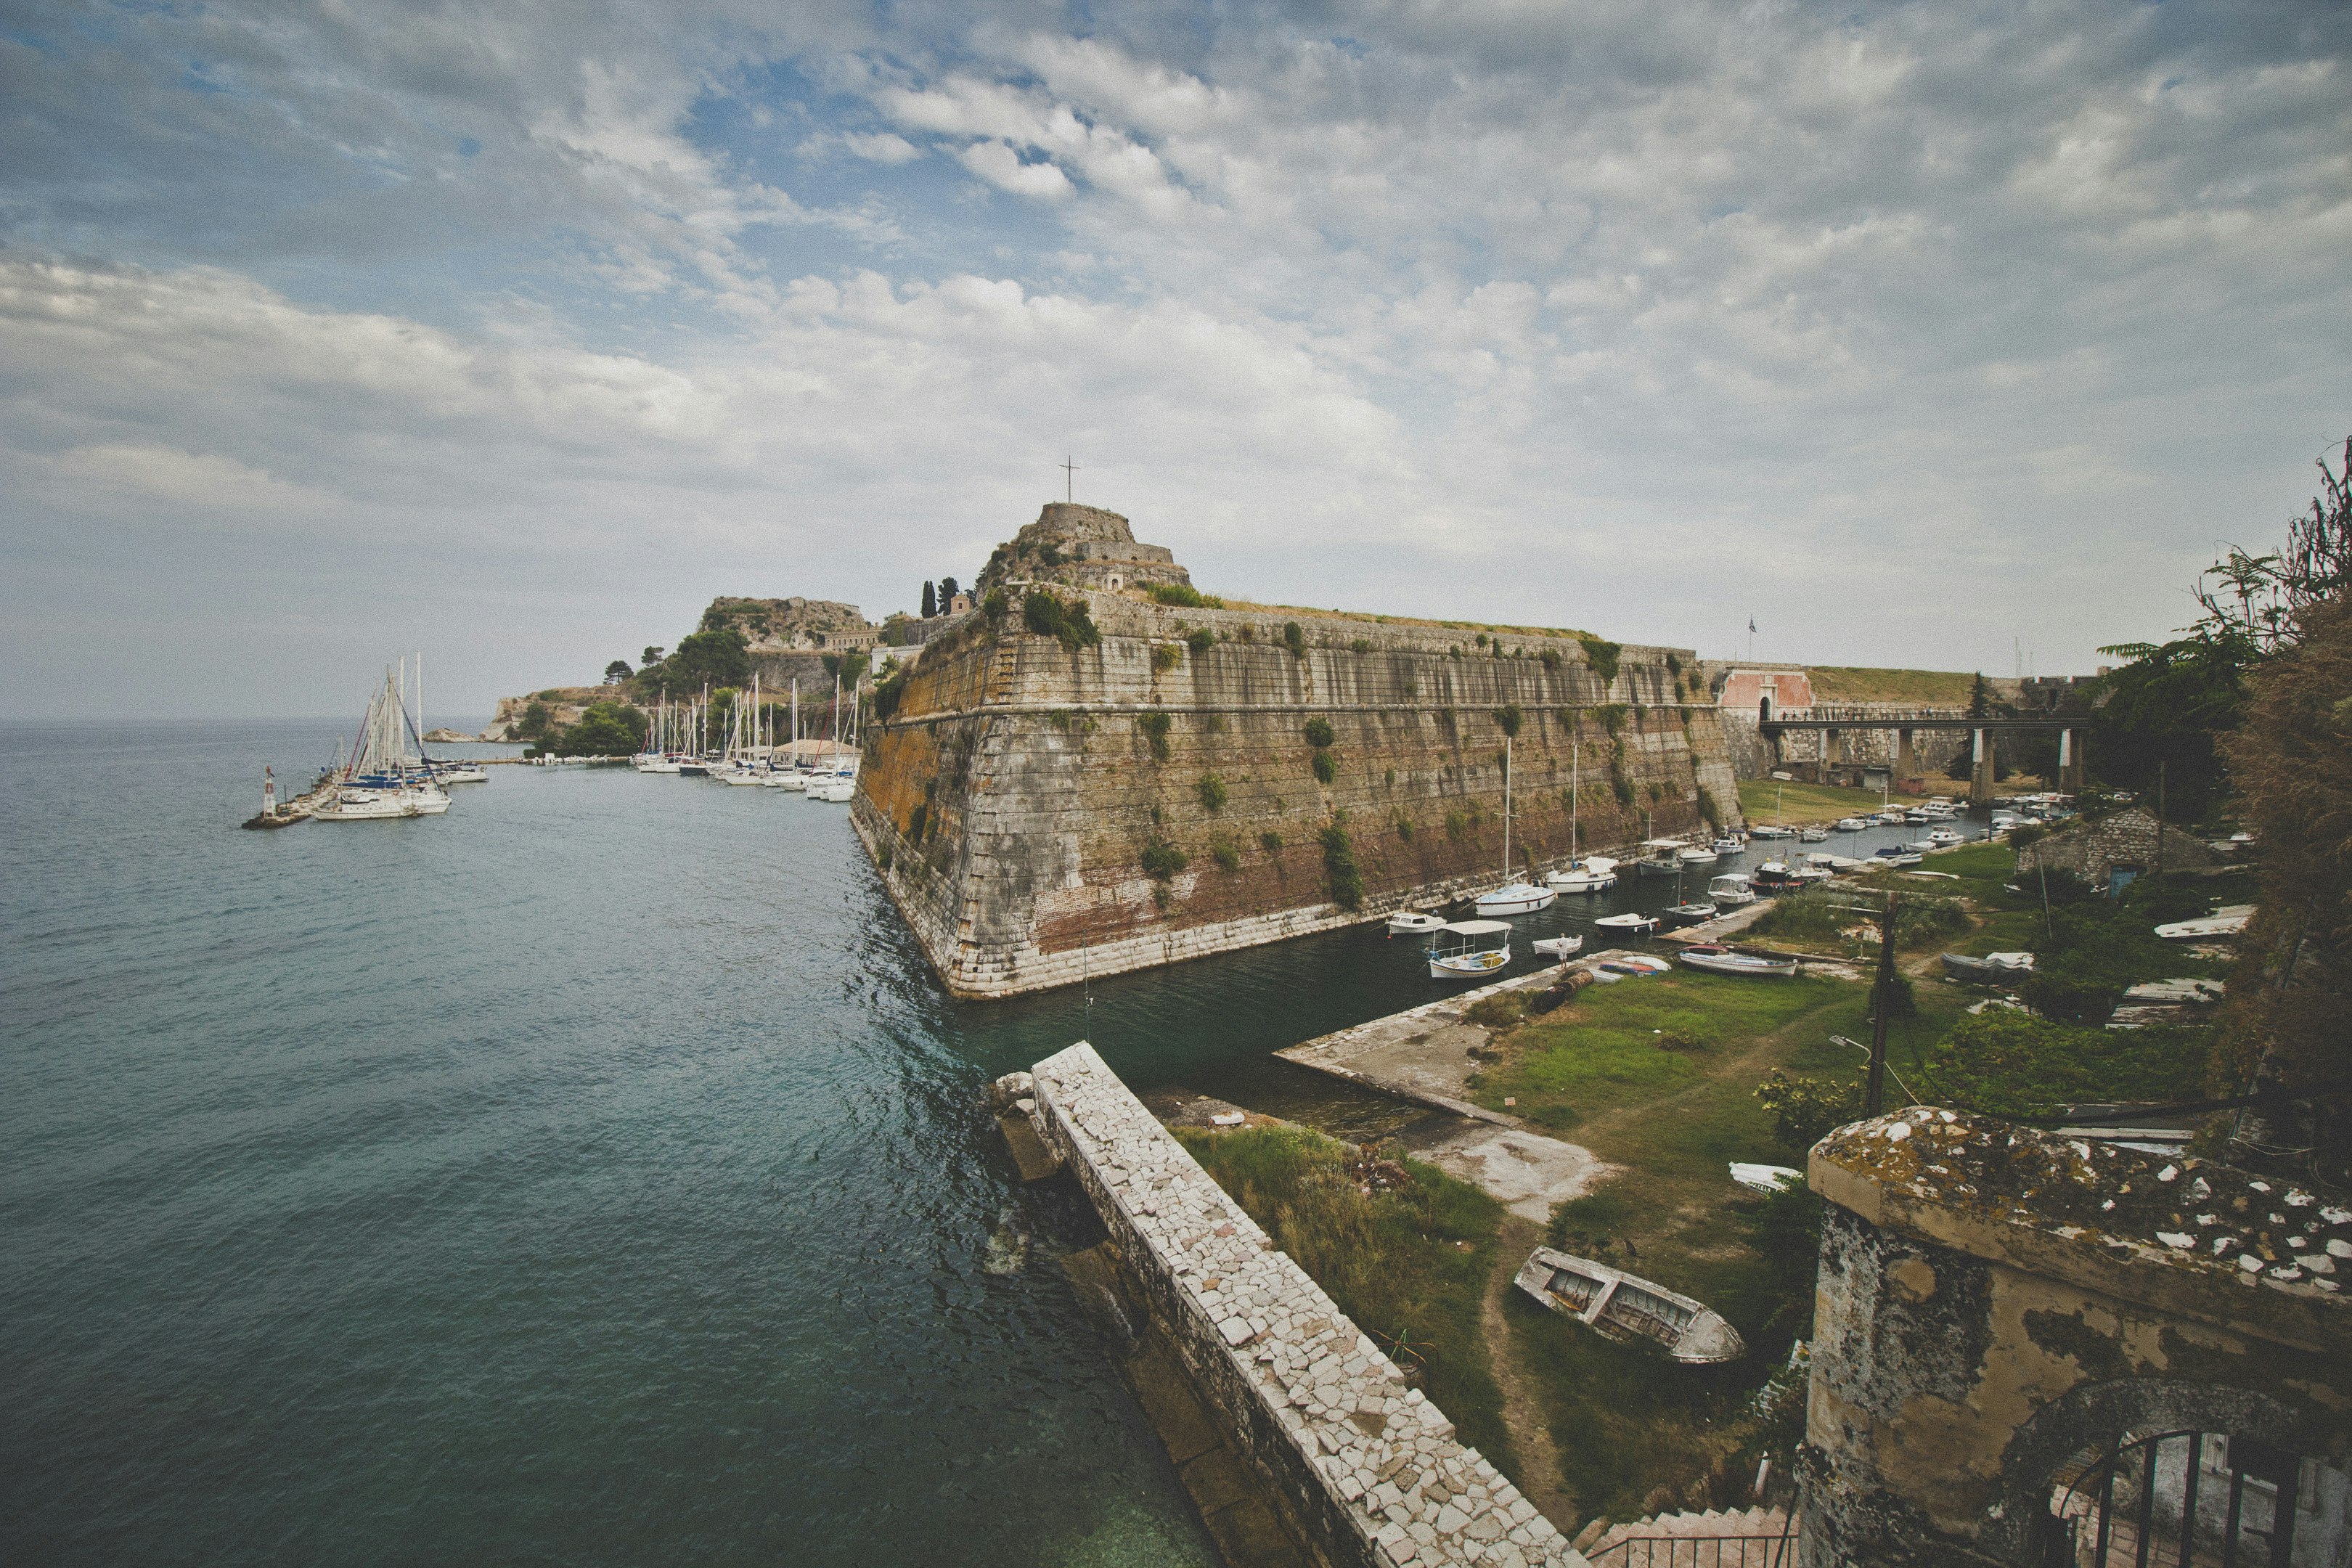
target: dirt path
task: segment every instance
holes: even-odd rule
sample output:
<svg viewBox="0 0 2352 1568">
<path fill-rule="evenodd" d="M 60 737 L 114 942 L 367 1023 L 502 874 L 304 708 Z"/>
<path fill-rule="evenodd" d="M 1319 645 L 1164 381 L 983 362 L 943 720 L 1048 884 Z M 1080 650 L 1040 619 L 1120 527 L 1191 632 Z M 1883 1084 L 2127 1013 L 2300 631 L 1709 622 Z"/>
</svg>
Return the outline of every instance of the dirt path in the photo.
<svg viewBox="0 0 2352 1568">
<path fill-rule="evenodd" d="M 1541 1226 L 1507 1211 L 1497 1233 L 1498 1253 L 1482 1303 L 1482 1331 L 1488 1350 L 1493 1372 L 1503 1396 L 1502 1417 L 1519 1460 L 1516 1480 L 1522 1494 L 1566 1536 L 1573 1537 L 1580 1523 L 1571 1500 L 1561 1486 L 1559 1460 L 1534 1382 L 1519 1366 L 1506 1312 L 1507 1299 L 1518 1267 L 1542 1237 Z"/>
</svg>

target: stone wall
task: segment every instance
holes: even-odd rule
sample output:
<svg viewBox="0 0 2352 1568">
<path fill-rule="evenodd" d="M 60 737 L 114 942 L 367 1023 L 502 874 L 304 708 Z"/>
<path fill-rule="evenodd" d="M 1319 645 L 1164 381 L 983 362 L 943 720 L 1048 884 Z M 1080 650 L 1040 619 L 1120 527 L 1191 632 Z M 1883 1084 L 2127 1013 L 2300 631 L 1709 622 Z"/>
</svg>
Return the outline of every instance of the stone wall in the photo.
<svg viewBox="0 0 2352 1568">
<path fill-rule="evenodd" d="M 1302 1536 L 1330 1568 L 1388 1568 L 1402 1564 L 1578 1565 L 1585 1561 L 1486 1459 L 1455 1441 L 1452 1424 L 1207 1173 L 1106 1066 L 1084 1042 L 1035 1065 L 1030 1080 L 1032 1124 L 1075 1173 L 1200 1389 Z"/>
<path fill-rule="evenodd" d="M 1063 591 L 1086 602 L 1103 641 L 1076 648 L 1025 631 L 1017 609 L 994 622 L 981 615 L 920 650 L 890 718 L 870 724 L 854 822 L 933 964 L 959 995 L 1005 995 L 1306 933 L 1487 888 L 1503 880 L 1504 710 L 1517 709 L 1521 729 L 1511 745 L 1514 871 L 1527 875 L 1570 855 L 1572 785 L 1578 845 L 1589 852 L 1658 835 L 1705 833 L 1706 810 L 1736 826 L 1738 795 L 1712 705 L 1675 700 L 1677 652 L 1626 647 L 1612 680 L 1601 681 L 1575 637 L 1511 634 L 1482 649 L 1469 629 L 1255 608 L 1171 609 L 1115 595 Z M 1353 858 L 1361 897 L 1349 909 L 1341 865 Z M 1306 726 L 1317 719 L 1332 729 L 1331 745 L 1316 748 Z"/>
<path fill-rule="evenodd" d="M 2048 1562 L 2051 1488 L 2071 1458 L 2124 1437 L 2191 1427 L 2255 1438 L 2310 1458 L 2320 1468 L 2307 1495 L 2316 1505 L 2295 1563 L 2344 1562 L 2344 1468 L 2352 1461 L 2352 1306 L 2338 1287 L 2352 1275 L 2352 1215 L 2312 1193 L 2216 1164 L 2069 1140 L 1988 1118 L 1916 1108 L 1838 1130 L 1811 1152 L 1810 1183 L 1828 1202 L 1816 1291 L 1800 1559 L 1806 1568 L 1861 1563 L 1938 1567 Z"/>
<path fill-rule="evenodd" d="M 2041 869 L 2070 871 L 2103 892 L 2107 889 L 2112 873 L 2119 868 L 2140 874 L 2160 866 L 2168 870 L 2205 869 L 2223 863 L 2203 840 L 2177 827 L 2159 824 L 2153 811 L 2136 806 L 2100 819 L 2070 825 L 2020 850 L 2017 873 L 2021 877 Z"/>
</svg>

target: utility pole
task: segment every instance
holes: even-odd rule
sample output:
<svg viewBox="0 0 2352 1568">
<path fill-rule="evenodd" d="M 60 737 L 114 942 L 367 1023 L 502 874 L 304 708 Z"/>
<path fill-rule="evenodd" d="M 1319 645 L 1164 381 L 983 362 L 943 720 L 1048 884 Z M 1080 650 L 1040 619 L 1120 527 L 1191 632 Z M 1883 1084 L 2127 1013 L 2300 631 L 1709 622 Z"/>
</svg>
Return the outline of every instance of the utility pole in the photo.
<svg viewBox="0 0 2352 1568">
<path fill-rule="evenodd" d="M 1889 891 L 1881 921 L 1881 951 L 1874 994 L 1872 1039 L 1867 1069 L 1864 1114 L 1874 1118 L 1883 1113 L 1886 1043 L 1894 983 L 1896 977 L 1895 929 L 1900 896 Z"/>
<path fill-rule="evenodd" d="M 2159 878 L 2163 870 L 2163 837 L 2165 829 L 2167 805 L 2167 761 L 2159 758 L 2158 797 L 2157 818 L 2157 837 L 2154 856 L 2154 871 Z"/>
</svg>

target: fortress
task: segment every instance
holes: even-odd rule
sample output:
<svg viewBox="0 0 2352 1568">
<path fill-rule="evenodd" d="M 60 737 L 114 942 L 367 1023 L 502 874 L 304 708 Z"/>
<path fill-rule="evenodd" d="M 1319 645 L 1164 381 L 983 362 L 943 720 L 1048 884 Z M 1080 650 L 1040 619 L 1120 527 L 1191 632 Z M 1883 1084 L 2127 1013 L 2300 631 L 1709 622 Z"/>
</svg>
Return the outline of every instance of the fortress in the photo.
<svg viewBox="0 0 2352 1568">
<path fill-rule="evenodd" d="M 967 997 L 1004 996 L 1370 920 L 1398 907 L 1459 898 L 1503 880 L 1505 753 L 1513 773 L 1513 872 L 1525 875 L 1569 858 L 1572 814 L 1582 850 L 1738 823 L 1738 801 L 1713 700 L 1688 650 L 1622 647 L 1570 630 L 1486 626 L 1237 604 L 1160 604 L 1148 588 L 1191 586 L 1169 549 L 1139 543 L 1118 513 L 1055 503 L 995 552 L 981 580 L 982 607 L 926 644 L 869 721 L 854 822 L 894 899 L 951 991 Z"/>
</svg>

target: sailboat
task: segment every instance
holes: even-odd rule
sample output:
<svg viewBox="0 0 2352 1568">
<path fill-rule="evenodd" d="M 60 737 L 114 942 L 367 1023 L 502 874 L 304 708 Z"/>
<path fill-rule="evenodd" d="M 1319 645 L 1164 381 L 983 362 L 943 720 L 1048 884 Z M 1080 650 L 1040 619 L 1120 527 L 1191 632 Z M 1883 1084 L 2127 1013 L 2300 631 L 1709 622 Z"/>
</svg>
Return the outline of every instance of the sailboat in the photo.
<svg viewBox="0 0 2352 1568">
<path fill-rule="evenodd" d="M 331 793 L 310 813 L 315 819 L 324 821 L 379 820 L 442 814 L 449 810 L 450 797 L 426 764 L 421 750 L 411 752 L 408 742 L 416 732 L 405 702 L 406 668 L 404 658 L 397 675 L 388 668 L 383 684 L 371 700 L 358 742 L 348 759 L 330 773 Z"/>
<path fill-rule="evenodd" d="M 1543 909 L 1555 902 L 1559 894 L 1553 889 L 1520 879 L 1477 897 L 1475 902 L 1477 914 L 1482 918 L 1525 913 Z M 1505 761 L 1505 824 L 1504 863 L 1506 875 L 1510 875 L 1511 862 L 1512 795 L 1511 738 L 1507 736 Z"/>
<path fill-rule="evenodd" d="M 1596 893 L 1615 886 L 1617 860 L 1602 857 L 1579 858 L 1579 810 L 1580 792 L 1580 742 L 1572 739 L 1571 805 L 1571 857 L 1568 865 L 1545 876 L 1545 886 L 1555 892 Z"/>
<path fill-rule="evenodd" d="M 1749 833 L 1752 837 L 1762 839 L 1785 839 L 1795 836 L 1782 822 L 1782 787 L 1776 784 L 1774 821 L 1770 824 L 1752 826 Z"/>
<path fill-rule="evenodd" d="M 763 782 L 767 787 L 804 792 L 810 777 L 800 763 L 799 708 L 797 680 L 794 677 L 790 690 L 791 759 L 783 768 L 775 768 L 771 755 L 771 770 Z"/>
</svg>

